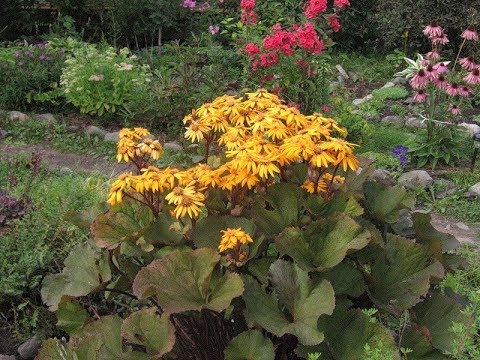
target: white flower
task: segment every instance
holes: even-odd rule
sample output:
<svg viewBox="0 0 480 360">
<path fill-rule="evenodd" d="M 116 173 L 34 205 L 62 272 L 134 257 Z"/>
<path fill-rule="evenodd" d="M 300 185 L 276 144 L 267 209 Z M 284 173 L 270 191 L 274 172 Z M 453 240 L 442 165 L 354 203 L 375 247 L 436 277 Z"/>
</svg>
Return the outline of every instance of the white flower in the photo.
<svg viewBox="0 0 480 360">
<path fill-rule="evenodd" d="M 102 81 L 104 80 L 104 76 L 100 74 L 98 75 L 94 75 L 90 76 L 89 81 L 93 81 L 97 82 Z"/>
</svg>

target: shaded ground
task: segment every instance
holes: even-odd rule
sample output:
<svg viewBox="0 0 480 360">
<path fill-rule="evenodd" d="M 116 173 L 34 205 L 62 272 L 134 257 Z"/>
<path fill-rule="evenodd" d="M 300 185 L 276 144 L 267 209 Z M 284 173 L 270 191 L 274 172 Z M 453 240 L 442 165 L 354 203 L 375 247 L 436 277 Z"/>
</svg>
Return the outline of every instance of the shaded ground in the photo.
<svg viewBox="0 0 480 360">
<path fill-rule="evenodd" d="M 8 327 L 0 327 L 0 354 L 5 355 L 10 355 L 15 354 L 17 348 L 19 344 L 17 341 L 15 341 Z"/>
<path fill-rule="evenodd" d="M 129 167 L 124 164 L 117 164 L 114 160 L 110 161 L 100 158 L 95 158 L 91 156 L 71 153 L 66 153 L 53 149 L 46 145 L 41 144 L 21 145 L 22 146 L 0 143 L 0 160 L 9 160 L 16 156 L 23 154 L 29 155 L 33 153 L 40 155 L 43 161 L 49 168 L 56 169 L 63 169 L 64 171 L 81 172 L 100 172 L 107 176 L 120 174 Z"/>
</svg>

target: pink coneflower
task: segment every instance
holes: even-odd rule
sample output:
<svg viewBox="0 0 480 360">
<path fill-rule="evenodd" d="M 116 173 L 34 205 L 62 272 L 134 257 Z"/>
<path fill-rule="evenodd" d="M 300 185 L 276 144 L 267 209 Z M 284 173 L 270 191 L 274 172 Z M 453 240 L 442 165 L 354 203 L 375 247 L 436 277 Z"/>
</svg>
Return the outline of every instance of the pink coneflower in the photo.
<svg viewBox="0 0 480 360">
<path fill-rule="evenodd" d="M 477 66 L 477 68 L 473 69 L 464 79 L 468 84 L 474 85 L 480 83 L 480 70 Z"/>
<path fill-rule="evenodd" d="M 447 91 L 447 94 L 451 96 L 457 96 L 459 93 L 459 85 L 456 83 L 451 83 L 453 84 L 449 84 L 446 91 Z"/>
<path fill-rule="evenodd" d="M 428 66 L 429 64 L 430 66 L 430 60 L 426 59 L 423 60 L 422 59 L 419 63 L 419 66 L 424 67 Z"/>
<path fill-rule="evenodd" d="M 411 86 L 415 89 L 419 89 L 425 87 L 429 79 L 429 78 L 425 70 L 424 69 L 420 69 L 414 76 L 410 82 Z"/>
<path fill-rule="evenodd" d="M 430 37 L 430 38 L 443 36 L 441 35 L 443 34 L 443 30 L 442 27 L 438 25 L 437 20 L 433 20 L 429 25 L 427 25 L 423 31 L 424 35 Z"/>
<path fill-rule="evenodd" d="M 421 103 L 425 102 L 427 97 L 427 93 L 423 90 L 419 90 L 414 96 L 414 101 Z"/>
<path fill-rule="evenodd" d="M 438 74 L 443 74 L 448 72 L 449 70 L 445 63 L 442 62 L 435 64 L 434 68 Z"/>
<path fill-rule="evenodd" d="M 436 60 L 440 58 L 440 54 L 439 56 L 438 52 L 434 51 L 429 51 L 431 52 L 428 52 L 425 56 L 433 60 Z"/>
<path fill-rule="evenodd" d="M 427 78 L 432 81 L 437 79 L 438 78 L 438 74 L 434 67 L 431 65 L 429 65 L 424 69 L 426 76 L 427 74 Z"/>
<path fill-rule="evenodd" d="M 435 45 L 445 45 L 449 43 L 449 40 L 446 34 L 444 32 L 441 36 L 437 37 L 433 37 L 432 39 L 432 43 Z"/>
<path fill-rule="evenodd" d="M 461 37 L 467 40 L 474 41 L 478 41 L 479 39 L 478 33 L 473 25 L 471 25 L 467 27 L 467 28 L 461 35 Z"/>
<path fill-rule="evenodd" d="M 448 112 L 449 110 L 453 115 L 457 115 L 461 114 L 461 110 L 458 106 L 454 104 L 450 104 L 448 108 Z"/>
<path fill-rule="evenodd" d="M 472 93 L 472 89 L 466 86 L 463 86 L 459 87 L 458 93 L 460 96 L 467 97 Z"/>
<path fill-rule="evenodd" d="M 460 59 L 459 63 L 462 67 L 463 68 L 469 71 L 470 71 L 474 70 L 477 66 L 476 62 L 475 64 L 475 60 L 474 56 L 468 56 L 468 57 Z"/>
<path fill-rule="evenodd" d="M 219 25 L 210 25 L 209 27 L 209 31 L 212 35 L 216 35 L 219 31 L 220 29 Z"/>
<path fill-rule="evenodd" d="M 434 83 L 437 88 L 444 90 L 446 90 L 448 86 L 448 83 L 446 79 L 443 75 L 439 75 L 438 79 L 435 80 Z"/>
</svg>

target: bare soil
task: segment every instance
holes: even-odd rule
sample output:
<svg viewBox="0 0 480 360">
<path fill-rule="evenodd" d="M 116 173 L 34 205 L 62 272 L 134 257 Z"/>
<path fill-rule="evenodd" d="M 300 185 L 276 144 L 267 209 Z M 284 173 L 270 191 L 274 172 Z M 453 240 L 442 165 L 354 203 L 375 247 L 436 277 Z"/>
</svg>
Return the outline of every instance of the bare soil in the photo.
<svg viewBox="0 0 480 360">
<path fill-rule="evenodd" d="M 73 172 L 101 172 L 102 174 L 115 176 L 123 172 L 128 169 L 128 165 L 116 163 L 113 159 L 110 161 L 100 158 L 95 158 L 91 156 L 79 154 L 62 152 L 51 148 L 47 145 L 41 144 L 24 145 L 20 146 L 0 143 L 0 160 L 10 160 L 21 154 L 25 154 L 29 155 L 33 153 L 41 156 L 43 162 L 51 169 L 62 169 L 66 171 L 70 170 Z"/>
</svg>

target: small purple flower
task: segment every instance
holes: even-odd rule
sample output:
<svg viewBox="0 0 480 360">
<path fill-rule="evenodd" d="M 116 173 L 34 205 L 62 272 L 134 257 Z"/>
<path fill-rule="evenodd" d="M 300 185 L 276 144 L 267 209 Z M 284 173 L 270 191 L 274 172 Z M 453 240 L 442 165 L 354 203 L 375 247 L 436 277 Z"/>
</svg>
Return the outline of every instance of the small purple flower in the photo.
<svg viewBox="0 0 480 360">
<path fill-rule="evenodd" d="M 15 56 L 14 54 L 15 58 L 19 58 L 20 56 L 20 52 L 19 51 L 15 51 Z"/>
<path fill-rule="evenodd" d="M 24 52 L 24 55 L 30 58 L 34 58 L 34 56 L 31 52 L 27 50 L 27 51 Z"/>
<path fill-rule="evenodd" d="M 43 52 L 39 57 L 40 60 L 42 61 L 46 60 L 47 57 Z"/>
<path fill-rule="evenodd" d="M 404 168 L 407 164 L 408 160 L 407 155 L 409 148 L 405 146 L 401 145 L 397 145 L 390 150 L 390 154 L 397 158 L 400 162 L 401 167 Z"/>
<path fill-rule="evenodd" d="M 220 30 L 220 29 L 219 25 L 215 24 L 217 25 L 210 25 L 209 27 L 209 31 L 212 35 L 216 35 Z"/>
<path fill-rule="evenodd" d="M 59 52 L 59 53 L 62 58 L 65 54 L 65 50 L 64 49 L 60 49 Z"/>
</svg>

